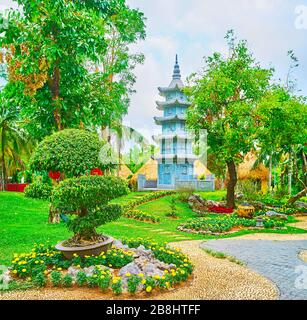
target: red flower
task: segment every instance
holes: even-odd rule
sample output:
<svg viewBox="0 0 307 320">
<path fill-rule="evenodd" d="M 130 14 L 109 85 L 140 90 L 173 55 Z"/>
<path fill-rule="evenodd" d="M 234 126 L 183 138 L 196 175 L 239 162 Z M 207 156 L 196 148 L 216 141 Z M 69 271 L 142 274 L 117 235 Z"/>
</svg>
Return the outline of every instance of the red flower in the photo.
<svg viewBox="0 0 307 320">
<path fill-rule="evenodd" d="M 229 214 L 233 213 L 233 209 L 224 207 L 222 206 L 211 206 L 210 208 L 209 206 L 209 211 L 215 213 L 225 214 Z"/>
<path fill-rule="evenodd" d="M 91 175 L 93 176 L 98 175 L 99 176 L 103 176 L 103 174 L 104 174 L 102 170 L 98 168 L 93 169 L 91 171 Z"/>
<path fill-rule="evenodd" d="M 60 178 L 61 174 L 62 173 L 58 172 L 50 171 L 49 173 L 49 177 L 53 180 L 58 180 Z"/>
</svg>

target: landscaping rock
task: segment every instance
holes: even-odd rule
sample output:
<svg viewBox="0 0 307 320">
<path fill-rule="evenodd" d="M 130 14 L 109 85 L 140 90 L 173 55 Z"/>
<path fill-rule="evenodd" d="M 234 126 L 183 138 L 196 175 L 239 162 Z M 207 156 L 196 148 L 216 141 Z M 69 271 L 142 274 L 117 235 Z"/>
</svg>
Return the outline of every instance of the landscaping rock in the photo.
<svg viewBox="0 0 307 320">
<path fill-rule="evenodd" d="M 188 200 L 189 207 L 195 212 L 200 214 L 205 212 L 208 211 L 208 206 L 207 201 L 203 199 L 203 198 L 196 194 L 194 194 L 190 196 Z"/>
<path fill-rule="evenodd" d="M 128 245 L 124 245 L 121 241 L 117 240 L 114 240 L 113 245 L 114 246 L 119 249 L 129 249 L 129 246 Z"/>
<path fill-rule="evenodd" d="M 76 277 L 79 272 L 84 270 L 82 270 L 82 269 L 74 267 L 75 266 L 72 266 L 68 268 L 68 274 L 72 276 L 72 277 Z"/>
<path fill-rule="evenodd" d="M 304 202 L 299 201 L 295 203 L 295 207 L 298 208 L 307 208 L 307 203 L 305 202 Z"/>
<path fill-rule="evenodd" d="M 153 277 L 158 275 L 162 277 L 164 274 L 164 272 L 160 269 L 154 263 L 150 263 L 146 265 L 142 271 L 146 277 L 150 276 Z"/>
<path fill-rule="evenodd" d="M 278 213 L 274 211 L 269 211 L 267 212 L 266 212 L 265 216 L 272 218 L 276 217 L 277 218 L 284 220 L 287 220 L 288 218 L 288 216 L 287 215 Z"/>
<path fill-rule="evenodd" d="M 137 275 L 141 273 L 142 271 L 139 267 L 137 263 L 136 262 L 132 262 L 120 269 L 119 273 L 119 277 L 120 276 L 122 277 L 126 275 L 126 273 L 130 273 L 132 275 Z"/>
</svg>

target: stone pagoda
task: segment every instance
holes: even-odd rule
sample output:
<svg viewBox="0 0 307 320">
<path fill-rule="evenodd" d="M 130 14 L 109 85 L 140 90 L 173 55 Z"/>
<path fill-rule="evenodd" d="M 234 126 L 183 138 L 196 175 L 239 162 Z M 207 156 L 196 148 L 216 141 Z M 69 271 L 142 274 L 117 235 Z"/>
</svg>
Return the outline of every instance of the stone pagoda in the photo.
<svg viewBox="0 0 307 320">
<path fill-rule="evenodd" d="M 197 158 L 193 153 L 192 148 L 193 137 L 190 137 L 186 128 L 186 113 L 189 106 L 188 100 L 183 91 L 184 85 L 181 79 L 180 69 L 177 54 L 171 84 L 167 87 L 159 88 L 160 95 L 166 99 L 162 102 L 157 102 L 157 109 L 163 112 L 163 116 L 154 118 L 156 124 L 162 126 L 162 134 L 153 137 L 160 147 L 160 154 L 155 157 L 158 162 L 158 174 L 157 189 L 174 189 L 179 185 L 183 183 L 191 183 L 195 180 L 194 173 L 194 163 Z"/>
</svg>

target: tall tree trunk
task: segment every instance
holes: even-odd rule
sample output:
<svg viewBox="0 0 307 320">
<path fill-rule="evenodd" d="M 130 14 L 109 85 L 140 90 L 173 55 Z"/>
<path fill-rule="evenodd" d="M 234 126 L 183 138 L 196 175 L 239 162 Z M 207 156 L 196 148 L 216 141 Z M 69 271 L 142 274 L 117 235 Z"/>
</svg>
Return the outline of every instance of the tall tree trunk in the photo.
<svg viewBox="0 0 307 320">
<path fill-rule="evenodd" d="M 60 61 L 61 60 L 57 59 L 53 70 L 53 74 L 51 78 L 49 80 L 49 85 L 51 92 L 52 99 L 54 106 L 54 117 L 58 131 L 62 130 L 63 129 L 61 115 L 59 106 L 60 98 L 60 72 L 59 65 Z"/>
<path fill-rule="evenodd" d="M 292 150 L 289 155 L 289 159 L 288 174 L 288 192 L 291 197 L 292 194 L 292 185 L 293 169 L 293 163 Z"/>
<path fill-rule="evenodd" d="M 235 208 L 235 189 L 237 182 L 237 173 L 235 164 L 233 160 L 225 162 L 227 163 L 228 172 L 229 176 L 229 181 L 227 187 L 227 206 L 230 208 Z"/>
<path fill-rule="evenodd" d="M 6 172 L 5 157 L 5 127 L 3 127 L 1 133 L 1 170 L 2 186 L 2 190 L 5 191 L 5 187 L 7 176 Z"/>
<path fill-rule="evenodd" d="M 307 188 L 306 188 L 294 196 L 292 197 L 288 200 L 288 204 L 291 204 L 289 205 L 293 204 L 301 198 L 305 196 L 306 196 L 307 192 Z"/>
<path fill-rule="evenodd" d="M 269 193 L 271 193 L 272 187 L 272 153 L 271 153 L 269 161 L 269 178 L 268 187 Z"/>
</svg>

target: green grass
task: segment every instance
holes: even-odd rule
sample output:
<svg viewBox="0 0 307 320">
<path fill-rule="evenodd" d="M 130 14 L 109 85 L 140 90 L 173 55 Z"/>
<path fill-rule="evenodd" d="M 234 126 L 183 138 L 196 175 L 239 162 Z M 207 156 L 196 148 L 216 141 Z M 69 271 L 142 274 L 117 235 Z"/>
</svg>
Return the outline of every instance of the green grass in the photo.
<svg viewBox="0 0 307 320">
<path fill-rule="evenodd" d="M 234 257 L 221 252 L 217 252 L 210 249 L 205 249 L 207 248 L 203 249 L 206 253 L 218 259 L 226 259 L 231 262 L 242 266 L 246 265 L 241 261 Z"/>
<path fill-rule="evenodd" d="M 53 244 L 70 237 L 71 233 L 68 232 L 64 223 L 53 225 L 47 224 L 49 204 L 44 201 L 25 198 L 23 194 L 3 192 L 0 192 L 0 264 L 10 264 L 13 253 L 21 253 L 29 251 L 32 248 L 34 243 L 44 243 L 48 241 Z M 179 219 L 174 220 L 165 216 L 170 210 L 170 203 L 172 196 L 159 199 L 158 200 L 141 205 L 138 209 L 161 218 L 161 223 L 154 224 L 132 220 L 124 218 L 99 228 L 100 232 L 110 235 L 116 238 L 135 238 L 139 237 L 153 239 L 159 242 L 174 242 L 182 240 L 216 239 L 218 237 L 189 234 L 176 230 L 178 226 L 187 220 L 198 216 L 185 204 L 179 202 L 177 206 Z M 271 233 L 306 233 L 306 231 L 288 226 L 287 230 L 262 230 L 256 232 Z M 200 193 L 206 199 L 220 200 L 226 193 L 219 191 L 212 193 Z M 115 200 L 116 203 L 124 203 L 143 194 L 139 193 L 131 193 L 127 196 Z M 226 237 L 233 237 L 253 233 L 255 231 L 244 230 Z M 291 217 L 291 223 L 295 219 Z M 219 238 L 225 238 L 224 235 Z"/>
</svg>

